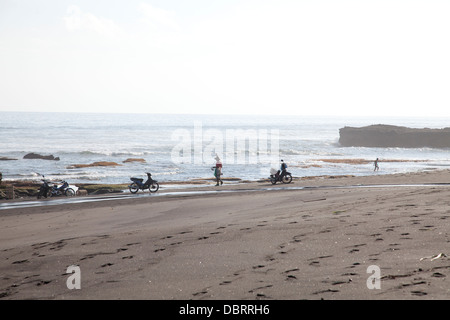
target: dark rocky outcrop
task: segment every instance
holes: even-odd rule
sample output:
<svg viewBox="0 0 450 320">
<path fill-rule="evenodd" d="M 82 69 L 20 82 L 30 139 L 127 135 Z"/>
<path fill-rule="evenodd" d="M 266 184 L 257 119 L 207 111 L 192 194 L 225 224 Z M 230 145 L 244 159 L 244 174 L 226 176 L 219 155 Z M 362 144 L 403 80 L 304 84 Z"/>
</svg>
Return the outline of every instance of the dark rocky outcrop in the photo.
<svg viewBox="0 0 450 320">
<path fill-rule="evenodd" d="M 425 128 L 421 129 L 379 124 L 363 127 L 345 127 L 340 129 L 340 136 L 339 143 L 343 146 L 348 147 L 352 146 L 371 147 L 380 147 L 384 148 L 389 147 L 414 148 L 426 147 L 439 148 L 450 148 L 450 128 L 434 129 Z"/>
<path fill-rule="evenodd" d="M 22 158 L 25 159 L 35 159 L 52 160 L 59 161 L 60 159 L 59 157 L 55 157 L 52 155 L 44 156 L 39 154 L 33 153 L 28 153 Z"/>
</svg>

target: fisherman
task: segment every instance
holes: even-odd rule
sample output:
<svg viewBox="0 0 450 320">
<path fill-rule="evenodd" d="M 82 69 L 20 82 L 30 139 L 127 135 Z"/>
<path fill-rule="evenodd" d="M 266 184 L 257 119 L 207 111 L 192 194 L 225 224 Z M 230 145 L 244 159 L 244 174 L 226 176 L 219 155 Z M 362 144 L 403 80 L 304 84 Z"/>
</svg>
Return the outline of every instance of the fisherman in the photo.
<svg viewBox="0 0 450 320">
<path fill-rule="evenodd" d="M 216 178 L 216 186 L 219 186 L 219 182 L 221 186 L 222 184 L 223 186 L 223 182 L 221 178 L 222 172 L 222 163 L 220 159 L 216 153 L 215 161 L 216 159 L 216 163 L 215 167 L 211 168 L 214 170 L 214 175 Z"/>
</svg>

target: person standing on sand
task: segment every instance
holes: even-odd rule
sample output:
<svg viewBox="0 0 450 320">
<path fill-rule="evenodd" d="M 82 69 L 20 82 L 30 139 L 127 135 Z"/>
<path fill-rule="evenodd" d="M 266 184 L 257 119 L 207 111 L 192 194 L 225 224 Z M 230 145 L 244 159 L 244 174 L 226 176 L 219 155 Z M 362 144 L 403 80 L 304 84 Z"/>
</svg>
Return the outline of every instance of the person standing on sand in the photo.
<svg viewBox="0 0 450 320">
<path fill-rule="evenodd" d="M 286 173 L 287 166 L 286 163 L 285 164 L 283 160 L 281 160 L 281 164 L 280 169 L 281 173 L 280 176 L 280 180 L 282 180 L 282 179 Z"/>
<path fill-rule="evenodd" d="M 379 166 L 378 165 L 379 159 L 377 158 L 374 162 L 374 171 L 378 171 L 379 170 Z"/>
<path fill-rule="evenodd" d="M 211 168 L 214 170 L 214 175 L 216 178 L 216 186 L 219 186 L 219 182 L 221 186 L 222 184 L 223 186 L 223 182 L 221 178 L 222 172 L 222 163 L 218 155 L 216 155 L 215 160 L 216 160 L 216 164 L 215 167 Z"/>
</svg>

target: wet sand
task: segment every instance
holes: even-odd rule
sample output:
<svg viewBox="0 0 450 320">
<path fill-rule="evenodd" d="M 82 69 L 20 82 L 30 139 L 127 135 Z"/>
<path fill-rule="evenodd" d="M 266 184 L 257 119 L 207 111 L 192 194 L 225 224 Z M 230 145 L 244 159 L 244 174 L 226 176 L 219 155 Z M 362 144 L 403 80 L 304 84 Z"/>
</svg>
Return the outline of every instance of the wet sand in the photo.
<svg viewBox="0 0 450 320">
<path fill-rule="evenodd" d="M 450 170 L 410 174 L 388 175 L 375 174 L 368 177 L 319 177 L 294 181 L 289 187 L 313 187 L 302 189 L 270 191 L 271 183 L 259 182 L 238 184 L 226 183 L 220 187 L 211 186 L 197 187 L 192 190 L 242 190 L 235 193 L 220 192 L 213 194 L 202 193 L 164 196 L 145 196 L 129 199 L 56 206 L 0 210 L 0 299 L 191 299 L 195 300 L 302 299 L 448 299 L 450 295 L 450 185 Z M 68 290 L 66 282 L 70 275 L 66 269 L 72 265 L 80 266 L 81 289 Z M 369 289 L 366 282 L 373 274 L 367 271 L 371 265 L 380 269 L 380 289 Z M 171 192 L 163 186 L 159 192 Z M 372 187 L 353 187 L 366 184 Z"/>
</svg>

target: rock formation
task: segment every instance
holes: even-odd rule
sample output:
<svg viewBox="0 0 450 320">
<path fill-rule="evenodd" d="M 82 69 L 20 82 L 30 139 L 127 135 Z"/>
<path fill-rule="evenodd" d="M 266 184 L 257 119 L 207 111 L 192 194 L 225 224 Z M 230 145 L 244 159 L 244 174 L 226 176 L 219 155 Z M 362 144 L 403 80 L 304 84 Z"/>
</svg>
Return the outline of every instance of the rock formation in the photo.
<svg viewBox="0 0 450 320">
<path fill-rule="evenodd" d="M 146 163 L 146 160 L 141 158 L 129 158 L 125 160 L 124 159 L 123 163 L 138 162 L 142 163 Z"/>
<path fill-rule="evenodd" d="M 55 157 L 52 155 L 44 156 L 39 154 L 33 153 L 28 153 L 22 158 L 25 159 L 35 159 L 52 160 L 59 161 L 60 159 L 59 157 Z"/>
<path fill-rule="evenodd" d="M 385 148 L 390 147 L 413 148 L 429 147 L 436 148 L 450 148 L 450 128 L 435 129 L 424 128 L 420 129 L 380 124 L 363 127 L 345 127 L 340 129 L 340 136 L 339 143 L 345 147 L 355 146 L 366 147 L 378 147 Z"/>
<path fill-rule="evenodd" d="M 96 162 L 89 164 L 75 164 L 67 167 L 67 169 L 85 168 L 90 167 L 95 167 L 116 166 L 121 166 L 121 165 L 115 162 L 99 161 L 101 162 Z"/>
</svg>

